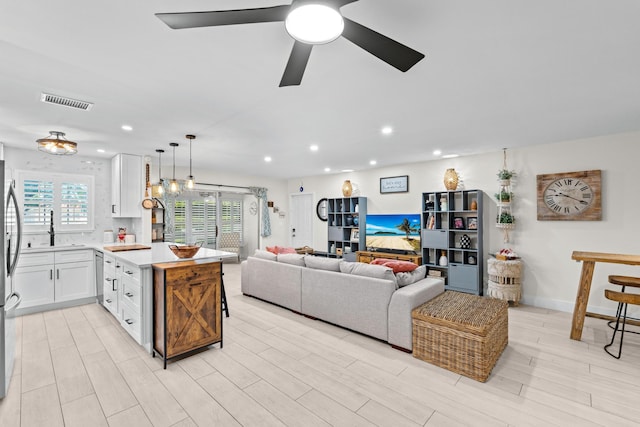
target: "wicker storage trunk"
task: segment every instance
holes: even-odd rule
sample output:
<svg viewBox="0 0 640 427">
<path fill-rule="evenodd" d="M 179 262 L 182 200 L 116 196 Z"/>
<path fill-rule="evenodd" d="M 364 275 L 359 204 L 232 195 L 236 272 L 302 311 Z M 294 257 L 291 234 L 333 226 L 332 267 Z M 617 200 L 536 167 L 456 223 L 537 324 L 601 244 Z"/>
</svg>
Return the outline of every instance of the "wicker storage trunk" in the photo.
<svg viewBox="0 0 640 427">
<path fill-rule="evenodd" d="M 412 311 L 413 327 L 413 353 L 415 357 L 481 382 L 486 381 L 492 369 L 508 342 L 508 302 L 500 300 L 451 291 L 447 291 L 437 297 L 418 307 Z"/>
</svg>

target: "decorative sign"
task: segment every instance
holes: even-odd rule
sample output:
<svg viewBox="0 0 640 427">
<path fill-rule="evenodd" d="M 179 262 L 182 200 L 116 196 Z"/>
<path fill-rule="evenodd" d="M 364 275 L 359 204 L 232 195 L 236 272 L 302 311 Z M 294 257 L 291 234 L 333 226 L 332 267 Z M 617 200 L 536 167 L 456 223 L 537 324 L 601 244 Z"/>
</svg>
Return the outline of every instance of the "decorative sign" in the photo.
<svg viewBox="0 0 640 427">
<path fill-rule="evenodd" d="M 408 192 L 408 175 L 404 175 L 406 176 L 401 176 L 380 178 L 380 194 L 389 193 L 395 193 Z"/>
</svg>

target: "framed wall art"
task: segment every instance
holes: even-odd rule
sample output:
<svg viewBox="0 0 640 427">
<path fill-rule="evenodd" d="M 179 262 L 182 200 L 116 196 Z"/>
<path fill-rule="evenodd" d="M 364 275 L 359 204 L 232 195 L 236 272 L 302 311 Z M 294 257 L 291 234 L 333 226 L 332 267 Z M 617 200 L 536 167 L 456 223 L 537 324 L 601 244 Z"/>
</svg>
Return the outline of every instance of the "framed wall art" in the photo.
<svg viewBox="0 0 640 427">
<path fill-rule="evenodd" d="M 403 176 L 388 177 L 380 178 L 380 194 L 393 193 L 400 193 L 409 191 L 409 185 L 408 174 Z"/>
</svg>

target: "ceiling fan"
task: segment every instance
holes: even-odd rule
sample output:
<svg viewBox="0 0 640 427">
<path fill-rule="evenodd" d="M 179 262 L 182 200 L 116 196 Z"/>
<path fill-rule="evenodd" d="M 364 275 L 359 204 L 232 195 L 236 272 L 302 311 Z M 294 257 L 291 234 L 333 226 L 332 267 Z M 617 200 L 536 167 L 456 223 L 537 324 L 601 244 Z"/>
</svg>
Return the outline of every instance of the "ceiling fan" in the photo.
<svg viewBox="0 0 640 427">
<path fill-rule="evenodd" d="M 401 71 L 405 72 L 422 59 L 425 55 L 358 23 L 343 17 L 339 10 L 343 6 L 359 0 L 332 0 L 320 1 L 294 0 L 291 4 L 270 7 L 234 10 L 170 13 L 157 13 L 156 16 L 171 28 L 176 29 L 283 21 L 289 33 L 295 40 L 289 59 L 279 86 L 291 86 L 300 84 L 314 44 L 328 43 L 341 35 L 356 45 Z M 326 34 L 303 34 L 299 31 L 312 29 Z M 308 21 L 297 21 L 307 15 Z M 328 18 L 319 23 L 319 17 Z"/>
</svg>

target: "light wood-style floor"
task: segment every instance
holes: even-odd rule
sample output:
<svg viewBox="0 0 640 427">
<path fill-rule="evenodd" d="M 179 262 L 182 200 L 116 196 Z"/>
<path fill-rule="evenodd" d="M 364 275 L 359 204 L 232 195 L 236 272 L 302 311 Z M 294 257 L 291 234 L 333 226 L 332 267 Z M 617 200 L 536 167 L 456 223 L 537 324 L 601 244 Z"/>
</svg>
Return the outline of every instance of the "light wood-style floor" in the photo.
<svg viewBox="0 0 640 427">
<path fill-rule="evenodd" d="M 622 360 L 614 360 L 601 349 L 611 332 L 602 320 L 587 318 L 582 342 L 569 340 L 571 314 L 524 306 L 509 309 L 509 343 L 487 383 L 480 383 L 431 365 L 370 338 L 319 321 L 315 321 L 258 300 L 240 295 L 239 264 L 225 264 L 225 281 L 232 316 L 224 321 L 224 347 L 221 351 L 217 345 L 197 355 L 170 364 L 167 370 L 133 341 L 104 309 L 95 304 L 21 317 L 19 321 L 19 353 L 8 397 L 0 402 L 0 426 L 233 426 L 463 426 L 636 426 L 640 424 L 640 335 L 627 335 Z"/>
</svg>

